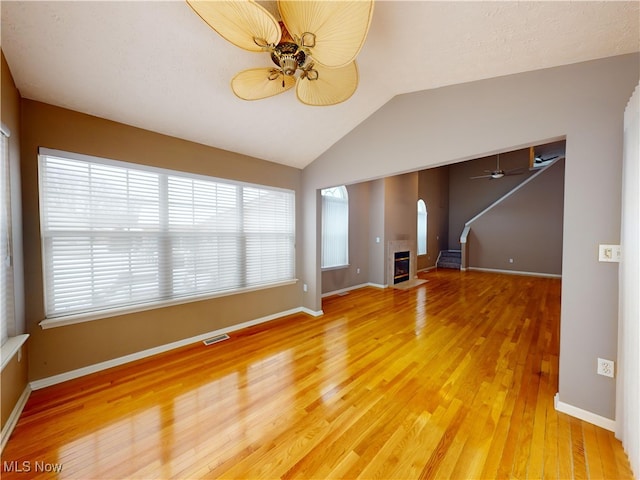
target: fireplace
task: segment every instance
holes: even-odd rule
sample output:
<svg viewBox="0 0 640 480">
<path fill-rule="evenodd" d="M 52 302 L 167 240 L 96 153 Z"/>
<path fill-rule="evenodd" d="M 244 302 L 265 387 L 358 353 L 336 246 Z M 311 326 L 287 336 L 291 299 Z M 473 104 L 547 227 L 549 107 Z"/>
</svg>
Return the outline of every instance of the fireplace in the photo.
<svg viewBox="0 0 640 480">
<path fill-rule="evenodd" d="M 410 251 L 400 251 L 398 252 L 394 252 L 394 270 L 393 283 L 396 284 L 410 279 Z"/>
<path fill-rule="evenodd" d="M 417 269 L 416 248 L 415 241 L 401 239 L 403 240 L 390 240 L 387 245 L 385 272 L 385 283 L 389 286 L 400 286 L 399 284 L 405 285 L 417 278 Z"/>
</svg>

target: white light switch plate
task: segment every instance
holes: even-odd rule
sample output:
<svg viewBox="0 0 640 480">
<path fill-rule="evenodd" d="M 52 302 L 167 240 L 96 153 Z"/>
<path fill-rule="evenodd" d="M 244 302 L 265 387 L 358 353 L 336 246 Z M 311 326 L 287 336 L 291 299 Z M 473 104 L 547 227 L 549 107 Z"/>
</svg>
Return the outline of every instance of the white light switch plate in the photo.
<svg viewBox="0 0 640 480">
<path fill-rule="evenodd" d="M 611 245 L 599 244 L 599 262 L 620 262 L 621 252 L 620 245 Z"/>
</svg>

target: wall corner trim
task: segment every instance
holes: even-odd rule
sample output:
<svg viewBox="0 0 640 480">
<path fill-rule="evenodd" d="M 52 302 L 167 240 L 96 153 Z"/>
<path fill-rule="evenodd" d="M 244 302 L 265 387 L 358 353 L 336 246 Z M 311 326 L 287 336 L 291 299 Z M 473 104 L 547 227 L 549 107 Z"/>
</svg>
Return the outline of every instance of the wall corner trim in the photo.
<svg viewBox="0 0 640 480">
<path fill-rule="evenodd" d="M 16 425 L 32 391 L 29 385 L 27 385 L 18 400 L 5 424 L 1 432 L 1 437 L 0 452 L 3 451 Z"/>
<path fill-rule="evenodd" d="M 587 422 L 613 432 L 615 431 L 615 420 L 609 419 L 591 412 L 560 401 L 558 392 L 554 397 L 554 406 L 556 411 L 567 414 L 571 416 Z"/>
<path fill-rule="evenodd" d="M 196 343 L 201 342 L 206 339 L 214 336 L 239 330 L 298 313 L 304 313 L 316 316 L 322 315 L 323 311 L 315 312 L 303 307 L 298 307 L 292 309 L 270 315 L 220 329 L 145 350 L 101 362 L 40 379 L 30 382 L 30 387 L 33 391 L 74 379 L 145 358 Z"/>
</svg>

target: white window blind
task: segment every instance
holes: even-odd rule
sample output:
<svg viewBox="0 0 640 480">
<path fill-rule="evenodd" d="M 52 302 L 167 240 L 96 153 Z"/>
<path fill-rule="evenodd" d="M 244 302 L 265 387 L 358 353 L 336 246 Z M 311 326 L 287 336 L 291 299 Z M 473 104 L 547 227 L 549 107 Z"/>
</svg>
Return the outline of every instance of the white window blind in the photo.
<svg viewBox="0 0 640 480">
<path fill-rule="evenodd" d="M 425 202 L 421 199 L 419 199 L 417 205 L 417 255 L 423 255 L 427 254 L 427 210 Z"/>
<path fill-rule="evenodd" d="M 0 344 L 4 344 L 14 326 L 14 294 L 12 238 L 10 173 L 8 137 L 3 130 L 0 134 L 1 144 L 0 187 L 0 196 L 2 203 L 0 207 L 0 261 L 1 265 L 0 280 Z"/>
<path fill-rule="evenodd" d="M 51 318 L 160 301 L 261 287 L 293 280 L 295 275 L 295 195 L 294 191 L 233 182 L 184 173 L 40 149 L 40 198 L 47 318 Z"/>
<path fill-rule="evenodd" d="M 321 268 L 334 268 L 348 265 L 348 255 L 349 207 L 347 190 L 345 186 L 329 188 L 321 190 L 322 206 L 322 240 L 321 263 Z"/>
</svg>

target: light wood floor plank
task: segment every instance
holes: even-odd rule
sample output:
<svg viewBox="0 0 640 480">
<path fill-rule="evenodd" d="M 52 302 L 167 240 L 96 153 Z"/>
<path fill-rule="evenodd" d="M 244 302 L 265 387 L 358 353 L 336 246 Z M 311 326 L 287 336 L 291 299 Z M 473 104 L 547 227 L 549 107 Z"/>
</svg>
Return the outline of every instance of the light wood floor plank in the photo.
<svg viewBox="0 0 640 480">
<path fill-rule="evenodd" d="M 560 280 L 486 273 L 441 270 L 420 274 L 428 282 L 408 290 L 364 288 L 324 299 L 322 318 L 298 314 L 233 333 L 230 340 L 207 347 L 197 344 L 33 392 L 2 455 L 3 479 L 52 478 L 48 472 L 11 472 L 11 465 L 62 464 L 57 478 L 93 479 L 136 478 L 274 478 L 459 479 L 554 478 L 632 479 L 627 457 L 612 433 L 554 411 L 553 398 L 557 391 L 560 303 Z"/>
</svg>

